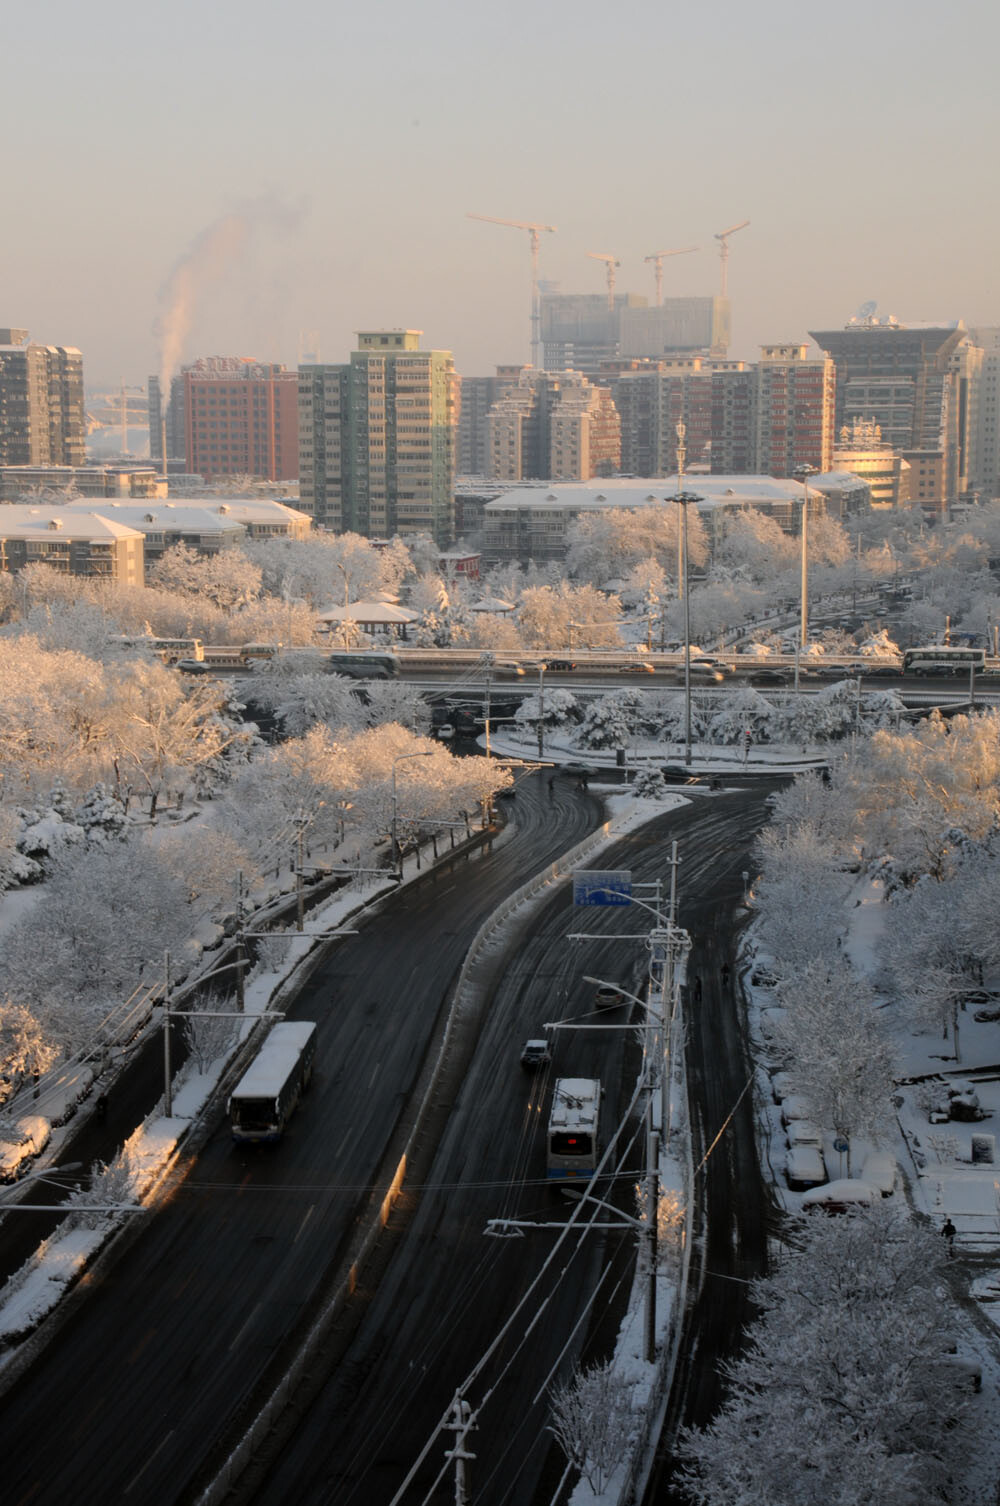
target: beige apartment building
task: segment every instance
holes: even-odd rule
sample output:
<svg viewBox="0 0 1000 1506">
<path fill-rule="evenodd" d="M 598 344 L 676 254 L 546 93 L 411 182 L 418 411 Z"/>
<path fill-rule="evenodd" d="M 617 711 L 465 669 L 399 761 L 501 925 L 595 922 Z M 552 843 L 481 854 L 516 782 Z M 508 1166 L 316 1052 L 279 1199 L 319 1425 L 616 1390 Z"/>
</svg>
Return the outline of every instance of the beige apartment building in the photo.
<svg viewBox="0 0 1000 1506">
<path fill-rule="evenodd" d="M 579 371 L 539 372 L 529 367 L 523 369 L 517 384 L 495 403 L 488 417 L 489 445 L 489 474 L 493 479 L 515 481 L 542 478 L 567 481 L 614 474 L 619 470 L 621 453 L 621 424 L 609 388 L 592 385 Z"/>
<path fill-rule="evenodd" d="M 336 532 L 353 531 L 373 539 L 429 532 L 441 548 L 451 543 L 454 535 L 454 488 L 459 386 L 450 350 L 420 350 L 420 330 L 362 331 L 348 364 L 303 366 L 298 372 L 300 508 L 321 528 Z"/>
<path fill-rule="evenodd" d="M 0 571 L 14 572 L 29 564 L 41 563 L 61 573 L 112 581 L 124 585 L 142 585 L 144 577 L 144 553 L 143 534 L 137 530 L 94 513 L 63 507 L 39 507 L 15 504 L 0 505 Z"/>
</svg>

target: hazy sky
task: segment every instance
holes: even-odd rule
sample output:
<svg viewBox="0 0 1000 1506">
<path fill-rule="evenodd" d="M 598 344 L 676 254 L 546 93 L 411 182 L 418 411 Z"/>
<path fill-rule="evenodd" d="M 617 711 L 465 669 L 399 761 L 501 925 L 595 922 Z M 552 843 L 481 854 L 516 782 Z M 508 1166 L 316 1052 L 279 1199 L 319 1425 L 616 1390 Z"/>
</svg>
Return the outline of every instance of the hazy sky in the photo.
<svg viewBox="0 0 1000 1506">
<path fill-rule="evenodd" d="M 2 7 L 0 323 L 28 327 L 35 338 L 82 348 L 88 385 L 141 380 L 160 366 L 160 294 L 191 245 L 224 227 L 206 285 L 195 285 L 182 359 L 222 352 L 296 363 L 301 332 L 318 330 L 323 360 L 346 360 L 358 328 L 420 327 L 426 346 L 451 348 L 465 376 L 528 357 L 529 250 L 527 233 L 469 221 L 467 211 L 558 226 L 542 243 L 541 274 L 568 292 L 602 291 L 605 271 L 588 250 L 619 256 L 618 290 L 654 295 L 653 273 L 642 257 L 666 247 L 701 244 L 702 252 L 665 262 L 666 294 L 715 293 L 720 269 L 714 232 L 749 216 L 753 224 L 732 238 L 733 355 L 753 357 L 760 341 L 804 338 L 807 327 L 838 326 L 867 298 L 900 317 L 1000 324 L 997 51 L 1000 11 L 994 0 L 849 0 L 822 6 L 788 0 L 609 3 L 605 0 L 374 0 L 349 6 L 327 0 L 176 0 L 150 7 L 137 0 L 10 0 Z"/>
</svg>

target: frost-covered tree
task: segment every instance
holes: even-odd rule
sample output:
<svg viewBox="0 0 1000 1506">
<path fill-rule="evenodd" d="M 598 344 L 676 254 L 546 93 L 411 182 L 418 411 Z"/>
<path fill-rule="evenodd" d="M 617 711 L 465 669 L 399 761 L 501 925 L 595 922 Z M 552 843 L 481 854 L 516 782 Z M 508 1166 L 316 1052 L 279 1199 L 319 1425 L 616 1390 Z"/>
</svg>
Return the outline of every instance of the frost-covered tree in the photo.
<svg viewBox="0 0 1000 1506">
<path fill-rule="evenodd" d="M 205 598 L 224 611 L 230 611 L 256 600 L 261 590 L 262 572 L 247 556 L 242 549 L 232 548 L 204 555 L 181 542 L 164 551 L 159 560 L 149 568 L 149 578 L 152 585 L 175 593 Z"/>
<path fill-rule="evenodd" d="M 683 1484 L 697 1506 L 830 1506 L 920 1506 L 951 1500 L 949 1478 L 962 1472 L 962 1455 L 970 1443 L 963 1419 L 965 1408 L 941 1345 L 941 1241 L 936 1234 L 880 1206 L 837 1218 L 815 1217 L 801 1221 L 775 1274 L 754 1284 L 754 1300 L 763 1313 L 750 1331 L 745 1353 L 727 1368 L 728 1395 L 717 1417 L 704 1429 L 687 1431 L 682 1437 Z"/>
<path fill-rule="evenodd" d="M 789 973 L 778 985 L 778 999 L 784 1011 L 775 1028 L 776 1045 L 782 1050 L 793 1089 L 808 1101 L 813 1120 L 851 1141 L 860 1138 L 883 1144 L 893 1124 L 892 1096 L 897 1072 L 896 1052 L 867 979 L 857 974 L 841 957 L 834 961 L 811 961 Z"/>
<path fill-rule="evenodd" d="M 60 1053 L 57 1042 L 47 1033 L 35 1015 L 23 1004 L 14 1002 L 8 997 L 0 1000 L 0 1101 L 5 1103 L 17 1094 L 24 1083 L 43 1073 L 57 1060 Z"/>
<path fill-rule="evenodd" d="M 197 1070 L 204 1075 L 214 1062 L 227 1057 L 231 1051 L 237 1035 L 239 1022 L 236 1018 L 226 1017 L 227 1013 L 236 1014 L 236 996 L 225 998 L 209 998 L 196 1000 L 187 1007 L 189 1011 L 184 1022 L 184 1034 Z"/>
<path fill-rule="evenodd" d="M 654 558 L 672 579 L 676 579 L 678 549 L 677 544 L 680 508 L 666 496 L 661 506 L 632 509 L 589 510 L 580 514 L 568 527 L 566 564 L 571 576 L 602 587 L 608 580 L 626 577 L 640 561 Z M 704 524 L 696 509 L 691 509 L 688 522 L 688 554 L 691 565 L 702 565 L 709 554 Z"/>
<path fill-rule="evenodd" d="M 830 964 L 836 959 L 837 939 L 843 925 L 843 904 L 851 879 L 815 832 L 808 827 L 797 827 L 782 831 L 765 827 L 758 844 L 763 869 L 755 888 L 755 905 L 760 919 L 760 936 L 767 952 L 773 957 L 779 977 L 792 977 L 801 969 L 818 959 Z"/>
<path fill-rule="evenodd" d="M 798 549 L 797 541 L 783 531 L 774 518 L 748 506 L 727 514 L 723 521 L 723 531 L 714 553 L 714 564 L 744 573 L 747 579 L 759 582 L 772 581 L 776 574 L 794 565 Z"/>
<path fill-rule="evenodd" d="M 567 1457 L 577 1468 L 597 1495 L 602 1494 L 615 1468 L 627 1457 L 638 1421 L 633 1401 L 634 1383 L 615 1369 L 613 1360 L 576 1372 L 567 1384 L 554 1386 L 551 1395 L 552 1420 L 551 1429 Z"/>
<path fill-rule="evenodd" d="M 423 735 L 429 732 L 431 723 L 430 708 L 422 693 L 414 686 L 400 682 L 386 681 L 382 682 L 374 681 L 366 687 L 367 706 L 362 709 L 368 726 L 377 726 L 389 723 L 397 723 L 416 733 Z"/>
</svg>

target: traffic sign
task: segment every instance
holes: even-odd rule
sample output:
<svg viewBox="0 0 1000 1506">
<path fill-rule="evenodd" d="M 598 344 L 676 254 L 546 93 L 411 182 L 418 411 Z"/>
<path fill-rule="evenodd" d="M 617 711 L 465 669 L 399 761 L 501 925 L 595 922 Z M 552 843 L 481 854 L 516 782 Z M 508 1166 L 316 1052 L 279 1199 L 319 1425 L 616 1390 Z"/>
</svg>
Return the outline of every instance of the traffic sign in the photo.
<svg viewBox="0 0 1000 1506">
<path fill-rule="evenodd" d="M 847 1152 L 849 1148 L 849 1142 L 845 1139 L 840 1137 L 834 1140 L 833 1145 L 834 1150 L 839 1154 L 843 1154 Z"/>
<path fill-rule="evenodd" d="M 616 906 L 627 905 L 631 902 L 632 890 L 632 875 L 630 870 L 578 870 L 573 873 L 573 904 L 579 906 Z"/>
</svg>

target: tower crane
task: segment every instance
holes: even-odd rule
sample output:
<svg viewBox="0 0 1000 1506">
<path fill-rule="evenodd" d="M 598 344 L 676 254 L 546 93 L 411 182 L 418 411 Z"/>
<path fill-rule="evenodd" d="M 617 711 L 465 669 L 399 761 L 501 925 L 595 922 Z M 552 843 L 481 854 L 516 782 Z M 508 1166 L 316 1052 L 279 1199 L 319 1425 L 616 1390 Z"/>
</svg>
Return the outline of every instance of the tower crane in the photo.
<svg viewBox="0 0 1000 1506">
<path fill-rule="evenodd" d="M 698 246 L 666 250 L 645 256 L 644 261 L 654 263 L 656 290 L 656 306 L 662 306 L 663 262 L 666 258 L 682 254 L 688 254 L 700 250 Z"/>
<path fill-rule="evenodd" d="M 538 270 L 540 235 L 543 232 L 556 232 L 556 226 L 538 223 L 515 221 L 469 212 L 466 217 L 485 222 L 529 231 L 532 270 L 530 327 L 531 331 L 531 361 L 534 368 L 539 370 L 540 332 L 540 316 L 538 282 Z"/>
<path fill-rule="evenodd" d="M 615 271 L 621 265 L 620 261 L 612 255 L 608 254 L 587 252 L 588 257 L 602 261 L 606 264 L 606 270 L 608 294 L 608 306 L 610 311 L 614 311 Z"/>
<path fill-rule="evenodd" d="M 728 281 L 728 267 L 729 249 L 728 240 L 731 235 L 744 228 L 750 224 L 751 220 L 747 219 L 732 226 L 722 232 L 714 234 L 714 238 L 720 242 L 721 274 L 721 295 L 724 299 L 727 295 Z"/>
</svg>

